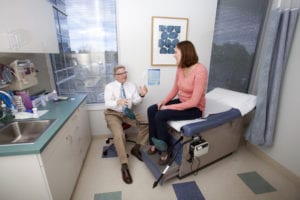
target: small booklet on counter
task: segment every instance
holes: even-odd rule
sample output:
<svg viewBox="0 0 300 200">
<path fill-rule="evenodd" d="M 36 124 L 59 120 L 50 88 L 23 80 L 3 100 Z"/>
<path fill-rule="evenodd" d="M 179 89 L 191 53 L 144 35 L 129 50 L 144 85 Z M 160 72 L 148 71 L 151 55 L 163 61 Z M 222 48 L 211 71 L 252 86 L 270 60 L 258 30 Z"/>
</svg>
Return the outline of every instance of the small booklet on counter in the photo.
<svg viewBox="0 0 300 200">
<path fill-rule="evenodd" d="M 65 96 L 57 96 L 57 98 L 52 100 L 55 102 L 61 101 L 65 101 L 69 100 L 69 97 Z"/>
</svg>

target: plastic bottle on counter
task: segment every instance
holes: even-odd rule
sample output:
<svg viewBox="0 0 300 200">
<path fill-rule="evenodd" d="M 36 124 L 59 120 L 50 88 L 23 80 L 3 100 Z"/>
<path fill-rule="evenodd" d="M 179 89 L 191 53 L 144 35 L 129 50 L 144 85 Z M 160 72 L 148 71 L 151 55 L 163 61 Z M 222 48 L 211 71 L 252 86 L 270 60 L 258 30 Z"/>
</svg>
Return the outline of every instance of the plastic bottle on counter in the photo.
<svg viewBox="0 0 300 200">
<path fill-rule="evenodd" d="M 32 105 L 31 99 L 30 98 L 28 94 L 26 93 L 25 93 L 21 95 L 23 103 L 26 109 L 31 110 L 33 106 Z"/>
<path fill-rule="evenodd" d="M 26 109 L 32 109 L 32 103 L 28 92 L 26 91 L 17 91 L 16 94 L 17 95 L 22 97 L 22 101 Z"/>
<path fill-rule="evenodd" d="M 51 91 L 53 92 L 47 94 L 46 97 L 47 95 L 47 100 L 50 101 L 50 100 L 57 101 L 58 100 L 58 96 L 56 90 Z"/>
<path fill-rule="evenodd" d="M 4 102 L 2 100 L 1 105 L 1 114 L 0 118 L 3 119 L 1 118 L 5 118 L 6 114 L 6 106 Z"/>
<path fill-rule="evenodd" d="M 55 90 L 53 90 L 52 94 L 53 92 L 53 100 L 56 101 L 58 100 L 57 91 Z"/>
<path fill-rule="evenodd" d="M 24 106 L 22 98 L 20 95 L 16 95 L 15 94 L 14 99 L 17 109 L 18 112 L 25 112 L 26 110 L 25 106 Z"/>
<path fill-rule="evenodd" d="M 10 109 L 7 108 L 5 103 L 2 100 L 1 107 L 1 113 L 0 118 L 1 122 L 8 123 L 6 122 L 11 122 L 14 118 L 14 116 Z"/>
<path fill-rule="evenodd" d="M 41 98 L 41 104 L 44 108 L 47 104 L 46 98 L 44 94 L 42 94 L 40 98 Z"/>
<path fill-rule="evenodd" d="M 38 111 L 36 107 L 33 107 L 32 110 L 33 114 L 33 118 L 38 118 L 39 116 L 38 115 Z"/>
</svg>

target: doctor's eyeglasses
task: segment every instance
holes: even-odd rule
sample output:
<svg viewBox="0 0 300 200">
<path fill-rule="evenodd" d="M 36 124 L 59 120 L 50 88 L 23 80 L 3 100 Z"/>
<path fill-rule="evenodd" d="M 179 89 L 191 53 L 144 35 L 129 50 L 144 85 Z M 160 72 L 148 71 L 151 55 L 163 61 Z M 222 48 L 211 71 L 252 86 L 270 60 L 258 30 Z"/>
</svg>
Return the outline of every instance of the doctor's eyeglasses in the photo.
<svg viewBox="0 0 300 200">
<path fill-rule="evenodd" d="M 116 75 L 124 75 L 128 73 L 126 70 L 125 72 L 117 73 L 114 74 Z"/>
</svg>

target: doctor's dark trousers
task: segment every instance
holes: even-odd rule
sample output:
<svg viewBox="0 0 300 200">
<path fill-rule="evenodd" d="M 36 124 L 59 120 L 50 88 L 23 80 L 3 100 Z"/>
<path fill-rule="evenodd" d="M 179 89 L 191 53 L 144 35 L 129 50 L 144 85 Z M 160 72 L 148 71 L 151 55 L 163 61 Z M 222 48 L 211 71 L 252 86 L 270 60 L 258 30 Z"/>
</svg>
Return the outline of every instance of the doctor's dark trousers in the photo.
<svg viewBox="0 0 300 200">
<path fill-rule="evenodd" d="M 168 126 L 167 121 L 174 120 L 178 121 L 179 120 L 188 120 L 192 119 L 199 118 L 202 116 L 202 112 L 197 108 L 196 107 L 183 110 L 173 110 L 169 109 L 163 110 L 158 110 L 157 104 L 156 104 L 149 106 L 147 111 L 149 126 L 149 141 L 150 145 L 154 145 L 151 138 L 154 137 L 161 140 L 165 141 L 168 145 L 168 146 L 172 146 L 170 137 L 172 136 L 168 133 Z M 179 99 L 174 99 L 167 103 L 167 105 L 181 103 Z"/>
</svg>

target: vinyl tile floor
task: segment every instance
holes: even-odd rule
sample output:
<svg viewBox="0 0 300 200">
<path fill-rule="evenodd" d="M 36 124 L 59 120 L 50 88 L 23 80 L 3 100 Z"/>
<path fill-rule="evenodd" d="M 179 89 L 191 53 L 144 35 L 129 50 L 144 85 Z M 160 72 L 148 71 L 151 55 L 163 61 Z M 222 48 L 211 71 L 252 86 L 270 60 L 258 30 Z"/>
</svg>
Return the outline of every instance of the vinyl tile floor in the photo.
<svg viewBox="0 0 300 200">
<path fill-rule="evenodd" d="M 116 192 L 121 192 L 122 200 L 176 200 L 176 195 L 173 188 L 173 184 L 194 181 L 198 186 L 202 194 L 206 200 L 300 200 L 300 191 L 295 184 L 267 163 L 250 152 L 245 145 L 241 145 L 237 152 L 199 171 L 195 174 L 190 175 L 182 179 L 175 178 L 165 182 L 162 186 L 158 185 L 156 188 L 152 188 L 155 179 L 144 163 L 131 156 L 129 158 L 129 167 L 133 180 L 133 184 L 125 184 L 122 180 L 119 161 L 117 157 L 107 158 L 102 158 L 102 148 L 106 145 L 105 138 L 98 137 L 94 137 L 91 144 L 75 189 L 72 196 L 72 200 L 94 200 L 94 194 Z M 256 194 L 239 178 L 238 174 L 244 173 L 256 171 L 261 176 L 276 189 L 276 191 L 260 194 Z M 130 155 L 130 146 L 128 152 Z M 129 147 L 131 144 L 127 142 Z"/>
</svg>

